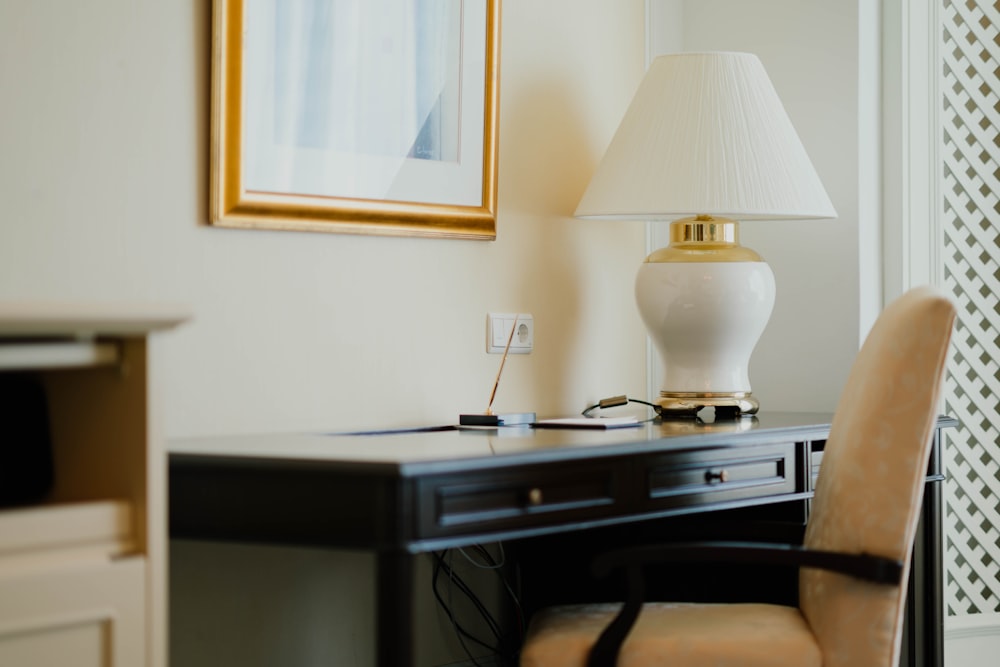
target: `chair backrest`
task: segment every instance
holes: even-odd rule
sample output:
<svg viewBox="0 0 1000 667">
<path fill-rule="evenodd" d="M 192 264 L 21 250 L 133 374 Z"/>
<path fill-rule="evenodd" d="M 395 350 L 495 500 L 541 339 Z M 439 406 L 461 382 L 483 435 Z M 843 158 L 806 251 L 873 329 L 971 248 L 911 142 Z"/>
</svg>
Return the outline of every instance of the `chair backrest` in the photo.
<svg viewBox="0 0 1000 667">
<path fill-rule="evenodd" d="M 923 497 L 923 490 L 955 310 L 950 300 L 935 288 L 914 288 L 883 309 L 854 362 L 836 410 L 823 458 L 805 538 L 806 547 L 889 557 L 905 562 L 903 585 L 897 586 L 874 584 L 823 571 L 803 569 L 800 574 L 800 606 L 822 649 L 824 667 L 893 667 L 897 664 L 910 556 Z"/>
</svg>

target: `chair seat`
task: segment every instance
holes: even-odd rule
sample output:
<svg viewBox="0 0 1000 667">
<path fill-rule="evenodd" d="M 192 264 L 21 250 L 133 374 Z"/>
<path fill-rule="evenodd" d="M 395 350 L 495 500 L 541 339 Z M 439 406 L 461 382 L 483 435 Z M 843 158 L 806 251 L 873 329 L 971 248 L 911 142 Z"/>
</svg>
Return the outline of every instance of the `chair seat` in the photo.
<svg viewBox="0 0 1000 667">
<path fill-rule="evenodd" d="M 736 604 L 724 605 L 673 603 L 646 603 L 619 656 L 618 667 L 649 667 L 665 665 L 672 667 L 821 667 L 821 652 L 805 620 L 797 608 L 766 604 Z M 619 603 L 549 607 L 535 615 L 520 660 L 521 667 L 584 667 L 595 638 L 619 610 Z"/>
</svg>

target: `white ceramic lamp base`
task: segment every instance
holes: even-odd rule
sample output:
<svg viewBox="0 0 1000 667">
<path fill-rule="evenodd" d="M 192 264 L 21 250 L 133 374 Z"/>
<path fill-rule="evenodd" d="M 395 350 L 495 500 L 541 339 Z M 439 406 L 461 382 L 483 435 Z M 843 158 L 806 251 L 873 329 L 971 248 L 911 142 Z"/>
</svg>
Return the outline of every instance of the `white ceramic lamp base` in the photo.
<svg viewBox="0 0 1000 667">
<path fill-rule="evenodd" d="M 663 361 L 664 373 L 660 396 L 656 401 L 662 415 L 691 415 L 706 407 L 726 408 L 741 414 L 752 414 L 758 411 L 759 403 L 751 394 L 748 369 L 751 354 L 769 319 L 775 300 L 775 280 L 770 268 L 764 261 L 682 262 L 647 262 L 640 267 L 636 282 L 636 299 L 641 316 Z"/>
</svg>

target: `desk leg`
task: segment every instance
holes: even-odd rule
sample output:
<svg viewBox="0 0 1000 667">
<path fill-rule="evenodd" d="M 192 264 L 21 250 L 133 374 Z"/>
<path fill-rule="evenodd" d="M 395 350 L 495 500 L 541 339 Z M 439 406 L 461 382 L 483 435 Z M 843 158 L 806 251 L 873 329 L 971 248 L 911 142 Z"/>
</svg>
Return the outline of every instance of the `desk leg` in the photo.
<svg viewBox="0 0 1000 667">
<path fill-rule="evenodd" d="M 376 608 L 376 654 L 378 667 L 410 667 L 413 663 L 413 602 L 414 556 L 404 551 L 386 551 L 377 553 Z"/>
<path fill-rule="evenodd" d="M 944 667 L 943 631 L 944 620 L 943 597 L 943 583 L 941 503 L 942 487 L 941 482 L 930 482 L 925 488 L 924 503 L 915 538 L 904 621 L 902 649 L 900 659 L 900 667 Z"/>
<path fill-rule="evenodd" d="M 942 506 L 943 484 L 937 481 L 926 486 L 921 528 L 915 548 L 923 551 L 923 558 L 913 566 L 917 581 L 913 597 L 922 608 L 918 616 L 921 630 L 921 643 L 916 652 L 920 659 L 912 663 L 924 667 L 944 667 L 943 631 L 944 619 L 943 589 L 944 585 L 942 547 L 943 543 Z"/>
</svg>

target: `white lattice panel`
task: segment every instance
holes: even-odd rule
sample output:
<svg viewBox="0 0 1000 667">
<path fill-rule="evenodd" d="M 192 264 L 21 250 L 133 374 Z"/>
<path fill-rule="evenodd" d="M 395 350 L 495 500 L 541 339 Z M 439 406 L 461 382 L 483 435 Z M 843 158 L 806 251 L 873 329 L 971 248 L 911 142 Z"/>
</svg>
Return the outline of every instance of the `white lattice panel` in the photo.
<svg viewBox="0 0 1000 667">
<path fill-rule="evenodd" d="M 1000 289 L 1000 157 L 997 128 L 1000 123 L 1000 36 L 1000 3 L 977 0 L 942 0 L 943 180 L 946 282 L 960 308 L 946 390 L 946 411 L 961 421 L 963 427 L 947 436 L 945 451 L 946 602 L 949 616 L 1000 611 L 1000 372 L 1000 313 L 997 306 Z"/>
</svg>

